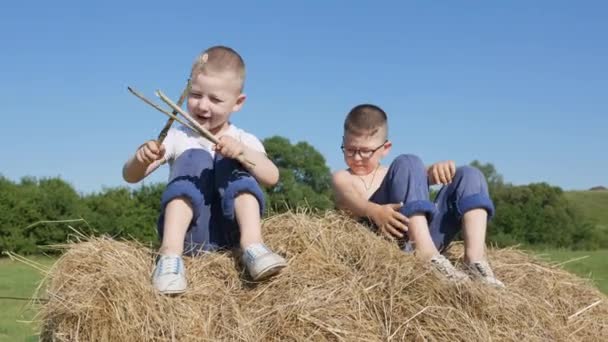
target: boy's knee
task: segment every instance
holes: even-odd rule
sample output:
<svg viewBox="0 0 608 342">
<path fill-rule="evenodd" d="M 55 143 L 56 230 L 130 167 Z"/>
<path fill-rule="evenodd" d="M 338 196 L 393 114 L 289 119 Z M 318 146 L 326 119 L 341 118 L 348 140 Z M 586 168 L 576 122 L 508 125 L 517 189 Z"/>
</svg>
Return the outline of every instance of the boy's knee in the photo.
<svg viewBox="0 0 608 342">
<path fill-rule="evenodd" d="M 425 172 L 426 169 L 422 161 L 418 156 L 411 154 L 403 154 L 396 157 L 393 162 L 393 166 L 399 169 L 405 169 L 415 171 L 420 171 Z"/>
<path fill-rule="evenodd" d="M 466 182 L 474 182 L 478 183 L 485 182 L 485 177 L 481 171 L 477 168 L 470 166 L 462 166 L 457 168 L 455 176 L 456 179 L 461 179 Z"/>
<path fill-rule="evenodd" d="M 495 210 L 494 204 L 489 196 L 485 177 L 479 169 L 471 166 L 463 166 L 456 169 L 455 182 L 464 195 L 458 200 L 457 207 L 458 215 L 461 216 L 470 210 L 480 208 L 485 209 L 488 214 L 488 219 L 494 216 Z"/>
<path fill-rule="evenodd" d="M 258 201 L 260 216 L 264 213 L 264 195 L 261 188 L 253 177 L 245 177 L 234 181 L 229 184 L 224 191 L 222 198 L 222 211 L 224 216 L 230 220 L 234 219 L 235 213 L 235 201 L 238 196 L 242 194 L 248 194 L 254 197 Z"/>
<path fill-rule="evenodd" d="M 168 184 L 161 198 L 161 206 L 163 213 L 165 210 L 167 205 L 172 201 L 179 198 L 189 202 L 192 207 L 193 213 L 193 221 L 199 216 L 199 211 L 204 201 L 203 196 L 198 188 L 191 182 L 183 180 L 181 181 L 174 181 Z"/>
</svg>

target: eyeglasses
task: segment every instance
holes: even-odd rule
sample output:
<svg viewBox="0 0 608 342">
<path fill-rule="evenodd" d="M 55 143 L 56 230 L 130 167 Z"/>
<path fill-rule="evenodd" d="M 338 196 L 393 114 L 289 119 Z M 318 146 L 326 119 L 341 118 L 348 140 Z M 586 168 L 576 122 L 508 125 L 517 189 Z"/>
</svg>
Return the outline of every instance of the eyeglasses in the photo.
<svg viewBox="0 0 608 342">
<path fill-rule="evenodd" d="M 351 158 L 356 156 L 354 155 L 358 154 L 363 159 L 367 159 L 371 158 L 374 153 L 383 147 L 384 147 L 388 140 L 384 142 L 379 146 L 375 148 L 370 150 L 366 149 L 352 148 L 347 148 L 343 145 L 341 145 L 341 149 L 346 156 Z"/>
</svg>

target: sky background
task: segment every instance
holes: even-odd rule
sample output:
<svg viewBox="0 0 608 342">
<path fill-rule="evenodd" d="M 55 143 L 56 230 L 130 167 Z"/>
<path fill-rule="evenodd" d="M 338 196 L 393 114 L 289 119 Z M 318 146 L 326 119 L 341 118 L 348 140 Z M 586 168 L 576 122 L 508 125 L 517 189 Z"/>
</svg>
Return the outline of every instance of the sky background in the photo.
<svg viewBox="0 0 608 342">
<path fill-rule="evenodd" d="M 608 2 L 602 1 L 254 1 L 26 1 L 4 1 L 0 6 L 0 147 L 0 174 L 17 181 L 24 176 L 46 177 L 61 176 L 83 194 L 125 184 L 121 176 L 122 165 L 142 142 L 156 137 L 166 118 L 127 92 L 128 84 L 152 98 L 156 88 L 177 99 L 188 76 L 191 63 L 199 52 L 212 45 L 221 44 L 235 48 L 245 59 L 248 75 L 245 92 L 249 96 L 243 110 L 234 114 L 232 122 L 263 139 L 278 134 L 295 142 L 305 140 L 322 153 L 332 171 L 344 167 L 340 147 L 344 115 L 357 103 L 374 103 L 387 110 L 394 147 L 389 158 L 401 153 L 417 153 L 427 164 L 448 158 L 465 165 L 475 159 L 493 163 L 508 183 L 521 184 L 544 181 L 568 190 L 608 184 Z M 165 167 L 145 181 L 164 181 L 168 173 Z"/>
</svg>

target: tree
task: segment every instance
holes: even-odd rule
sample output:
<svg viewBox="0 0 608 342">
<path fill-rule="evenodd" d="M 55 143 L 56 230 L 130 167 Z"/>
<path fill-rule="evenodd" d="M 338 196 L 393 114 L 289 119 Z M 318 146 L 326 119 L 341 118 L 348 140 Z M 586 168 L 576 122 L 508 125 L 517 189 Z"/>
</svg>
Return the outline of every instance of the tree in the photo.
<svg viewBox="0 0 608 342">
<path fill-rule="evenodd" d="M 490 223 L 488 233 L 490 240 L 500 245 L 508 245 L 519 243 L 578 249 L 596 249 L 606 245 L 606 239 L 599 230 L 589 223 L 580 210 L 571 203 L 565 196 L 562 189 L 545 183 L 536 183 L 523 186 L 505 186 L 496 188 L 492 195 L 496 209 L 496 216 Z"/>
<path fill-rule="evenodd" d="M 263 140 L 269 158 L 279 167 L 280 177 L 279 183 L 267 191 L 268 207 L 271 211 L 278 212 L 303 207 L 319 210 L 326 210 L 333 207 L 331 195 L 331 174 L 324 158 L 316 149 L 306 142 L 299 142 L 293 146 L 286 137 L 274 136 Z"/>
<path fill-rule="evenodd" d="M 72 220 L 82 218 L 87 210 L 83 204 L 79 195 L 70 184 L 58 178 L 44 178 L 39 180 L 31 177 L 24 177 L 18 185 L 6 179 L 0 179 L 0 249 L 9 250 L 21 253 L 29 253 L 36 252 L 39 246 L 48 245 L 65 242 L 70 231 L 68 225 L 52 221 Z M 86 224 L 82 221 L 70 222 L 71 226 L 77 229 Z"/>
<path fill-rule="evenodd" d="M 153 242 L 157 241 L 156 227 L 160 206 L 160 193 L 154 190 L 160 189 L 160 185 L 155 185 L 151 186 L 143 187 L 138 190 L 132 191 L 125 187 L 107 188 L 103 192 L 87 196 L 84 200 L 87 206 L 91 211 L 87 219 L 95 229 L 97 233 L 107 234 L 116 238 L 136 239 L 141 242 Z"/>
</svg>

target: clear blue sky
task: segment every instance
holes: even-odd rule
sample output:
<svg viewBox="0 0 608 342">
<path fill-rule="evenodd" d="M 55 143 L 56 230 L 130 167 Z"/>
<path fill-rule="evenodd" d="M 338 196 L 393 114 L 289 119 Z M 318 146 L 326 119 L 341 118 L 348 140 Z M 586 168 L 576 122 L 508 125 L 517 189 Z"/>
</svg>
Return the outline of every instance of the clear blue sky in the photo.
<svg viewBox="0 0 608 342">
<path fill-rule="evenodd" d="M 305 1 L 236 1 L 138 1 L 102 1 L 4 1 L 0 6 L 0 87 L 1 143 L 0 173 L 16 181 L 23 176 L 60 176 L 84 193 L 122 184 L 121 167 L 139 144 L 156 136 L 166 118 L 127 93 L 128 84 L 151 96 L 157 87 L 176 98 L 186 80 L 192 60 L 202 49 L 215 44 L 230 45 L 242 54 L 248 66 L 247 102 L 243 110 L 233 115 L 233 122 L 262 138 L 281 134 L 293 142 L 307 140 L 324 155 L 331 170 L 343 167 L 340 149 L 342 119 L 352 106 L 367 101 L 381 106 L 388 112 L 394 153 L 418 153 L 426 163 L 452 158 L 462 165 L 476 159 L 494 164 L 506 181 L 518 184 L 543 181 L 569 189 L 585 189 L 608 181 L 608 2 L 600 1 Z M 164 169 L 149 180 L 163 181 L 168 173 Z"/>
</svg>

